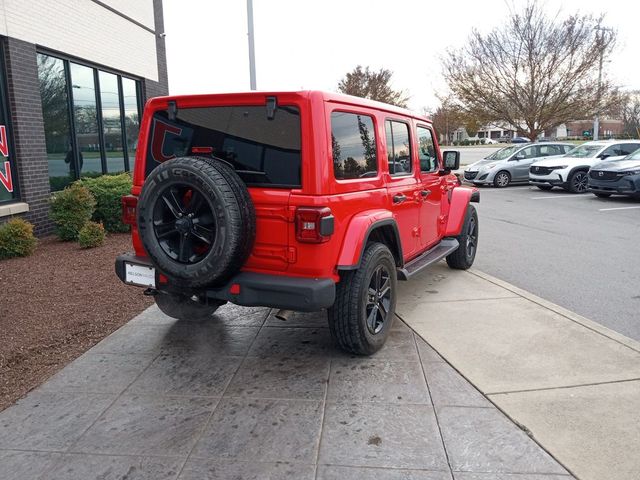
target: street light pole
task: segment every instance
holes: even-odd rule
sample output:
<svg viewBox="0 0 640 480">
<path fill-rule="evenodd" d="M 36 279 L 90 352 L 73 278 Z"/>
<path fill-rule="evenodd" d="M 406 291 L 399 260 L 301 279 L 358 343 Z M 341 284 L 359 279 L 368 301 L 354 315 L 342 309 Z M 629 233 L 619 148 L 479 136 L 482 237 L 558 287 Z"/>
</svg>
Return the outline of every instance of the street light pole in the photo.
<svg viewBox="0 0 640 480">
<path fill-rule="evenodd" d="M 255 57 L 254 37 L 253 16 L 253 11 L 252 0 L 247 0 L 247 10 L 248 32 L 249 54 L 250 83 L 250 90 L 256 90 L 256 80 Z"/>
</svg>

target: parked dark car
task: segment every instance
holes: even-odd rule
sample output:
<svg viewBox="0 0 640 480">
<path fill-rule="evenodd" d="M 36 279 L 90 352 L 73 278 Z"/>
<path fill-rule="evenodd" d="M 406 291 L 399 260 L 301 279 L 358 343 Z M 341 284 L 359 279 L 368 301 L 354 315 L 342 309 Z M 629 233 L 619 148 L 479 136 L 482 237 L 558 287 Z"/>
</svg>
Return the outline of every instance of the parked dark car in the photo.
<svg viewBox="0 0 640 480">
<path fill-rule="evenodd" d="M 603 198 L 609 197 L 614 194 L 630 196 L 640 198 L 640 150 L 637 151 L 627 156 L 622 159 L 598 163 L 589 170 L 588 183 L 589 190 L 597 196 Z"/>
<path fill-rule="evenodd" d="M 511 143 L 527 143 L 531 142 L 531 140 L 525 137 L 521 137 L 517 136 L 511 139 Z"/>
</svg>

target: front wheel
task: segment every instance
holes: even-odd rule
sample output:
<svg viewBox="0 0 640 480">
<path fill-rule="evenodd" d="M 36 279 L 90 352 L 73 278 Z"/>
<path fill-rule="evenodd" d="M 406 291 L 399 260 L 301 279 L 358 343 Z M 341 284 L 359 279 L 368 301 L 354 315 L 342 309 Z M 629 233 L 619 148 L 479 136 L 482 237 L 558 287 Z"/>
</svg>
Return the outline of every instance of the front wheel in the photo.
<svg viewBox="0 0 640 480">
<path fill-rule="evenodd" d="M 173 318 L 181 320 L 203 320 L 210 317 L 218 308 L 226 302 L 215 302 L 205 303 L 195 298 L 185 295 L 164 293 L 158 292 L 155 297 L 156 306 L 166 315 Z"/>
<path fill-rule="evenodd" d="M 359 355 L 371 355 L 384 346 L 393 322 L 395 312 L 397 289 L 397 276 L 394 258 L 388 247 L 380 243 L 369 243 L 366 248 L 359 269 L 343 272 L 340 281 L 336 286 L 336 298 L 334 304 L 328 311 L 329 325 L 332 337 L 343 350 Z"/>
<path fill-rule="evenodd" d="M 473 205 L 469 205 L 467 208 L 465 219 L 461 232 L 456 238 L 459 243 L 458 248 L 452 253 L 446 257 L 447 264 L 451 268 L 465 270 L 470 268 L 473 264 L 477 250 L 479 229 L 478 228 L 478 222 L 477 211 Z"/>
<path fill-rule="evenodd" d="M 496 175 L 493 182 L 494 186 L 498 188 L 502 188 L 506 187 L 510 184 L 511 180 L 511 177 L 509 173 L 505 171 L 501 171 L 496 174 Z"/>
<path fill-rule="evenodd" d="M 568 190 L 572 193 L 585 193 L 588 189 L 588 177 L 586 171 L 577 171 L 572 173 L 568 180 Z"/>
</svg>

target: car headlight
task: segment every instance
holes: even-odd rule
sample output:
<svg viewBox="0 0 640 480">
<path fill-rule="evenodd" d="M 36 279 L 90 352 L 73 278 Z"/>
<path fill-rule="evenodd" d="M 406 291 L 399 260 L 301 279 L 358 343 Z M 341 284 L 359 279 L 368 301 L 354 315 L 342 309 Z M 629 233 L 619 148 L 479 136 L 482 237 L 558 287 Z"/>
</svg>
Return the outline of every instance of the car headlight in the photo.
<svg viewBox="0 0 640 480">
<path fill-rule="evenodd" d="M 554 166 L 548 167 L 550 170 L 565 169 L 569 166 L 566 165 L 560 166 Z"/>
<path fill-rule="evenodd" d="M 640 170 L 634 170 L 630 171 L 625 171 L 619 173 L 625 176 L 640 175 Z"/>
</svg>

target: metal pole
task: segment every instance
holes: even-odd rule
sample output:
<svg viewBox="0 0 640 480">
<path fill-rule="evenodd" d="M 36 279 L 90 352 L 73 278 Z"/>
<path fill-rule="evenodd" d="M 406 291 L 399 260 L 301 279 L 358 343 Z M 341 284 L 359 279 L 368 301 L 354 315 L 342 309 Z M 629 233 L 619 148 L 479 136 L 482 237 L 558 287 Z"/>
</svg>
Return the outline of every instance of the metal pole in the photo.
<svg viewBox="0 0 640 480">
<path fill-rule="evenodd" d="M 599 104 L 601 100 L 601 83 L 603 60 L 603 53 L 601 49 L 599 61 L 598 85 L 598 111 L 599 109 Z M 599 140 L 599 112 L 597 112 L 594 120 L 593 131 L 594 129 L 593 136 L 593 140 Z"/>
<path fill-rule="evenodd" d="M 255 57 L 254 37 L 253 16 L 253 11 L 252 0 L 247 0 L 247 10 L 248 32 L 249 54 L 250 82 L 250 90 L 256 90 L 256 80 Z"/>
</svg>

